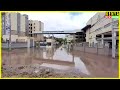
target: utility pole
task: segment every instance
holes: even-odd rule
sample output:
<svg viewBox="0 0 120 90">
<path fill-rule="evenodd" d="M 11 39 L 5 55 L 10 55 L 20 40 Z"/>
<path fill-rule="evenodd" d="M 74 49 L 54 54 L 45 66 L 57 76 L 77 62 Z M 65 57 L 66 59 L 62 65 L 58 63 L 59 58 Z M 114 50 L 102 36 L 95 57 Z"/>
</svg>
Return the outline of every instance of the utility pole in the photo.
<svg viewBox="0 0 120 90">
<path fill-rule="evenodd" d="M 6 35 L 10 36 L 9 37 L 8 42 L 8 49 L 11 50 L 11 21 L 10 16 L 11 18 L 10 13 L 5 13 L 5 19 L 6 23 L 5 21 L 6 25 L 5 24 L 6 28 Z"/>
<path fill-rule="evenodd" d="M 10 31 L 9 36 L 9 42 L 10 40 L 9 45 L 9 50 L 11 50 L 11 14 L 9 12 L 9 31 L 10 29 L 9 33 Z"/>
</svg>

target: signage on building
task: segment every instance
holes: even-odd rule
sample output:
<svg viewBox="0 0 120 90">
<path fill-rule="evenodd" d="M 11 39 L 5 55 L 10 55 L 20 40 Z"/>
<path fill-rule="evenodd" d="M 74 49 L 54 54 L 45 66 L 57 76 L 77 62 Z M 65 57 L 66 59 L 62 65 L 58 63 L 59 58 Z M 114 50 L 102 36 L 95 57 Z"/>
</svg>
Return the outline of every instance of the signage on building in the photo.
<svg viewBox="0 0 120 90">
<path fill-rule="evenodd" d="M 105 18 L 119 18 L 119 12 L 106 12 L 105 14 Z"/>
</svg>

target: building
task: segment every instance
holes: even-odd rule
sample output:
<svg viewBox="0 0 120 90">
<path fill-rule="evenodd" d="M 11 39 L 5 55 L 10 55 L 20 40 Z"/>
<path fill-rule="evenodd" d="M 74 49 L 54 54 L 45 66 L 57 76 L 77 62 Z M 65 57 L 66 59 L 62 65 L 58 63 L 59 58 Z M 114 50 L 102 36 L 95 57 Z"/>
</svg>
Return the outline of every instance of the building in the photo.
<svg viewBox="0 0 120 90">
<path fill-rule="evenodd" d="M 28 15 L 24 15 L 26 14 L 22 15 L 21 14 L 20 21 L 21 21 L 20 24 L 21 25 L 20 28 L 20 34 L 18 35 L 23 36 L 27 36 L 28 34 L 29 27 L 28 26 Z"/>
<path fill-rule="evenodd" d="M 29 20 L 29 37 L 34 37 L 35 41 L 43 41 L 43 35 L 41 34 L 33 34 L 34 32 L 39 31 L 43 31 L 44 27 L 44 23 L 40 21 L 36 20 Z"/>
<path fill-rule="evenodd" d="M 115 39 L 118 46 L 118 19 L 113 19 L 115 20 L 111 19 L 105 18 L 105 12 L 99 12 L 101 13 L 97 13 L 91 18 L 89 20 L 84 28 L 82 28 L 82 32 L 83 30 L 86 34 L 86 42 L 90 43 L 89 44 L 89 46 L 95 46 L 97 42 L 98 46 L 103 46 L 107 44 L 109 44 L 109 47 L 113 46 L 112 45 L 112 33 L 113 27 L 111 26 L 114 26 L 115 33 L 116 37 Z"/>
<path fill-rule="evenodd" d="M 73 39 L 74 39 L 74 35 L 71 35 L 69 34 L 65 36 L 67 43 L 72 43 Z"/>
<path fill-rule="evenodd" d="M 2 13 L 2 35 L 3 41 L 9 40 L 9 35 L 11 35 L 11 42 L 16 42 L 20 41 L 25 42 L 27 38 L 26 35 L 26 31 L 28 31 L 28 29 L 26 25 L 27 25 L 28 20 L 28 16 L 26 15 L 22 15 L 19 13 L 12 13 L 14 12 L 8 13 L 9 12 L 5 13 Z M 22 41 L 21 39 L 22 37 Z"/>
<path fill-rule="evenodd" d="M 75 42 L 78 43 L 86 42 L 85 35 L 86 35 L 81 29 L 77 29 L 75 35 Z"/>
<path fill-rule="evenodd" d="M 20 13 L 3 13 L 2 16 L 2 30 L 3 34 L 2 32 L 2 37 L 4 41 L 9 40 L 9 34 L 11 34 L 11 40 L 12 42 L 16 42 L 16 40 L 18 37 L 20 30 Z"/>
</svg>

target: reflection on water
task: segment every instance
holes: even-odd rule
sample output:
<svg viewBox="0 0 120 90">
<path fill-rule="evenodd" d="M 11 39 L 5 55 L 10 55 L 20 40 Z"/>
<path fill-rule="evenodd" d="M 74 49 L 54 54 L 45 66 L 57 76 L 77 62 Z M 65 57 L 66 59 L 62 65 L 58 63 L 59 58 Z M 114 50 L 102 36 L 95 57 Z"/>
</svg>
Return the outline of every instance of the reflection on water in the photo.
<svg viewBox="0 0 120 90">
<path fill-rule="evenodd" d="M 46 48 L 45 47 L 41 48 L 33 48 L 21 49 L 17 49 L 13 50 L 10 52 L 3 51 L 2 53 L 3 53 L 2 57 L 3 59 L 3 63 L 5 63 L 7 65 L 15 65 L 13 66 L 19 65 L 23 65 L 38 64 L 42 66 L 50 67 L 58 69 L 65 70 L 77 69 L 77 70 L 86 74 L 90 74 L 87 69 L 85 65 L 80 59 L 79 57 L 74 57 L 74 53 L 73 55 L 72 51 L 70 52 L 66 49 L 61 47 L 57 48 L 48 48 L 50 47 Z"/>
</svg>

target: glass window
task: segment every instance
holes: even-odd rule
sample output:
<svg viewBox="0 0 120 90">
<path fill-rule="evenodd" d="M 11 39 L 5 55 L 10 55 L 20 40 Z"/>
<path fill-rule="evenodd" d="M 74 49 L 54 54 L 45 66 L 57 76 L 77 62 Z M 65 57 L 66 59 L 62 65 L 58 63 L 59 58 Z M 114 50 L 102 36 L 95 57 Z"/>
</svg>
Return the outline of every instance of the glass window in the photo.
<svg viewBox="0 0 120 90">
<path fill-rule="evenodd" d="M 111 23 L 107 23 L 109 24 L 104 25 L 104 28 L 108 27 L 112 24 Z"/>
</svg>

